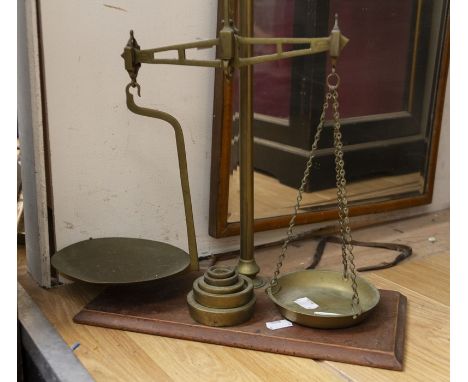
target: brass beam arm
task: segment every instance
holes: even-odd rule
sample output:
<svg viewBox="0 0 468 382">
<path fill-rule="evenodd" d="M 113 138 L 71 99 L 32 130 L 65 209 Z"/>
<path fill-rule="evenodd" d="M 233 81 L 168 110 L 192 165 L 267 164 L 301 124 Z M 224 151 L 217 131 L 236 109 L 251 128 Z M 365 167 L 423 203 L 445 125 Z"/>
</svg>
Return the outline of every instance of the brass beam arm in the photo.
<svg viewBox="0 0 468 382">
<path fill-rule="evenodd" d="M 248 65 L 252 65 L 289 58 L 315 54 L 328 51 L 332 59 L 333 66 L 336 60 L 345 46 L 349 41 L 341 32 L 338 26 L 338 18 L 335 14 L 335 24 L 329 36 L 320 38 L 268 38 L 246 37 L 236 35 L 235 39 L 239 50 L 242 45 L 276 45 L 276 52 L 272 54 L 248 57 L 249 58 L 236 57 L 234 65 L 238 68 Z M 284 51 L 284 44 L 295 45 L 301 44 L 310 46 L 307 48 Z"/>
<path fill-rule="evenodd" d="M 349 40 L 339 31 L 337 19 L 329 37 L 315 38 L 285 38 L 281 37 L 269 38 L 246 37 L 240 36 L 234 27 L 231 20 L 223 21 L 223 26 L 219 33 L 218 38 L 149 49 L 141 50 L 133 35 L 133 31 L 130 32 L 130 37 L 122 55 L 125 61 L 125 66 L 134 84 L 141 64 L 164 64 L 219 68 L 223 68 L 227 76 L 236 69 L 251 65 L 280 60 L 288 58 L 310 55 L 328 51 L 334 62 Z M 240 57 L 240 53 L 245 46 L 254 46 L 258 45 L 276 45 L 276 52 L 271 54 L 247 57 Z M 194 49 L 208 49 L 215 47 L 219 48 L 217 59 L 209 60 L 200 60 L 187 58 L 185 50 Z M 178 55 L 173 58 L 157 58 L 159 53 L 172 51 Z M 284 51 L 284 45 L 308 45 L 307 48 L 288 50 Z"/>
<path fill-rule="evenodd" d="M 223 59 L 205 60 L 190 59 L 186 57 L 186 50 L 191 49 L 206 49 L 221 45 L 222 51 L 233 51 L 225 45 L 228 43 L 219 38 L 215 39 L 173 45 L 151 49 L 141 50 L 139 48 L 126 46 L 122 56 L 128 63 L 128 67 L 132 68 L 136 65 L 147 64 L 163 64 L 223 68 L 226 61 L 229 61 L 235 57 L 225 55 Z M 331 51 L 333 36 L 318 38 L 261 38 L 236 36 L 234 39 L 237 51 L 243 45 L 276 45 L 277 51 L 272 54 L 256 56 L 245 58 L 238 57 L 234 60 L 232 65 L 236 68 L 289 58 L 315 54 L 322 52 Z M 177 52 L 177 58 L 157 58 L 157 53 L 166 52 L 171 51 Z M 297 49 L 285 51 L 283 46 L 287 44 L 291 45 L 308 44 L 309 48 Z M 347 44 L 348 40 L 346 37 L 340 34 L 338 42 L 339 52 Z"/>
<path fill-rule="evenodd" d="M 134 69 L 141 66 L 141 64 L 161 64 L 180 65 L 218 68 L 223 66 L 222 60 L 218 59 L 212 60 L 202 60 L 188 59 L 186 56 L 186 50 L 191 49 L 208 49 L 213 47 L 219 45 L 219 39 L 213 39 L 173 45 L 151 49 L 141 50 L 133 35 L 133 30 L 129 33 L 131 35 L 122 55 L 125 61 L 125 67 L 127 71 L 132 72 L 139 71 Z M 157 58 L 158 53 L 173 51 L 177 53 L 177 58 Z"/>
<path fill-rule="evenodd" d="M 135 58 L 137 63 L 154 64 L 160 64 L 183 65 L 191 66 L 210 67 L 218 68 L 222 67 L 222 60 L 218 59 L 212 60 L 202 60 L 190 59 L 186 57 L 186 50 L 191 49 L 208 49 L 219 45 L 219 39 L 211 39 L 209 40 L 199 41 L 156 48 L 155 49 L 139 50 L 139 49 L 135 51 Z M 177 58 L 157 58 L 157 53 L 168 52 L 172 51 L 177 52 Z"/>
<path fill-rule="evenodd" d="M 246 58 L 237 58 L 235 63 L 238 68 L 248 65 L 254 65 L 260 63 L 275 61 L 283 59 L 308 55 L 328 51 L 330 48 L 330 37 L 318 38 L 265 38 L 245 37 L 237 36 L 236 39 L 240 45 L 276 45 L 276 52 L 272 54 L 263 55 Z M 285 51 L 284 49 L 284 44 L 306 44 L 310 46 L 307 48 Z"/>
</svg>

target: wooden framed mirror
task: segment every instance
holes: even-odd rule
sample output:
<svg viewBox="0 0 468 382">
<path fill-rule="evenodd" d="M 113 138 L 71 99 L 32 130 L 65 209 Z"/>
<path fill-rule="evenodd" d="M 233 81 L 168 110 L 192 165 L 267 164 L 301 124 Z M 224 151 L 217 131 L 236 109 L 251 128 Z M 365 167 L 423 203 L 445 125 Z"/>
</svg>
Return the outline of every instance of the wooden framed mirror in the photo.
<svg viewBox="0 0 468 382">
<path fill-rule="evenodd" d="M 387 211 L 430 203 L 432 199 L 439 136 L 449 61 L 449 1 L 401 0 L 330 0 L 324 1 L 272 0 L 256 0 L 255 5 L 255 35 L 268 37 L 279 36 L 310 37 L 327 36 L 333 24 L 333 14 L 339 13 L 341 31 L 351 40 L 337 63 L 341 78 L 340 104 L 351 216 Z M 325 77 L 329 68 L 326 54 L 262 64 L 254 67 L 254 143 L 255 231 L 263 231 L 287 226 L 320 114 L 325 88 Z M 212 152 L 210 214 L 210 236 L 221 237 L 239 234 L 238 125 L 238 78 L 227 80 L 221 70 L 217 70 L 215 80 L 214 114 Z M 303 224 L 337 218 L 332 130 L 325 127 L 296 224 Z"/>
</svg>

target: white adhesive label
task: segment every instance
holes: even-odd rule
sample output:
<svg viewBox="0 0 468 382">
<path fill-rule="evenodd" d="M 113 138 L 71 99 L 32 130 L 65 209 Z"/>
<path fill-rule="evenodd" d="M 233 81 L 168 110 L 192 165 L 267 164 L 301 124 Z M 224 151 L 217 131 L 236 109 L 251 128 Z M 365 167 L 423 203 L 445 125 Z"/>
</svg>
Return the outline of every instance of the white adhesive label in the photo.
<svg viewBox="0 0 468 382">
<path fill-rule="evenodd" d="M 311 310 L 309 309 L 315 309 L 319 307 L 317 304 L 308 298 L 306 297 L 301 297 L 303 298 L 296 299 L 294 302 L 305 309 Z"/>
<path fill-rule="evenodd" d="M 266 327 L 271 330 L 275 330 L 279 329 L 293 326 L 293 325 L 290 321 L 283 319 L 284 320 L 280 320 L 271 322 L 266 322 Z"/>
</svg>

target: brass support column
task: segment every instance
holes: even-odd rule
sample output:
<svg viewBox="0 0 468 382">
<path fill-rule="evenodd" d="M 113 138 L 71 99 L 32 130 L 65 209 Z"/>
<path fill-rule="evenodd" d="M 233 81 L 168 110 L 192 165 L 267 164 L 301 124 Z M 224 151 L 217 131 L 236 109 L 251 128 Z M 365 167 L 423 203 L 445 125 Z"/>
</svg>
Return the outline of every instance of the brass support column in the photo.
<svg viewBox="0 0 468 382">
<path fill-rule="evenodd" d="M 253 133 L 252 129 L 253 109 L 253 65 L 247 65 L 240 68 L 240 138 L 239 140 L 240 150 L 240 258 L 237 267 L 239 273 L 254 279 L 260 269 L 256 263 L 254 257 L 254 194 L 253 171 Z M 240 24 L 239 35 L 243 37 L 253 37 L 253 0 L 240 0 Z M 240 47 L 240 58 L 252 57 L 252 45 L 243 43 Z"/>
</svg>

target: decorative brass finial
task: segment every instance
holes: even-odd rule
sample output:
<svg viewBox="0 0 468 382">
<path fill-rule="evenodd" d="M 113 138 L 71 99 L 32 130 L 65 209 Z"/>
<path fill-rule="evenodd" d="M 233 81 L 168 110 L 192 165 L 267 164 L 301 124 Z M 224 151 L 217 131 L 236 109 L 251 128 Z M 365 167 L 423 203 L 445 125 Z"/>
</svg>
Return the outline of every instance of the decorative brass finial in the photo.
<svg viewBox="0 0 468 382">
<path fill-rule="evenodd" d="M 338 13 L 335 13 L 334 17 L 335 19 L 335 21 L 333 29 L 335 31 L 339 31 L 338 18 Z"/>
</svg>

